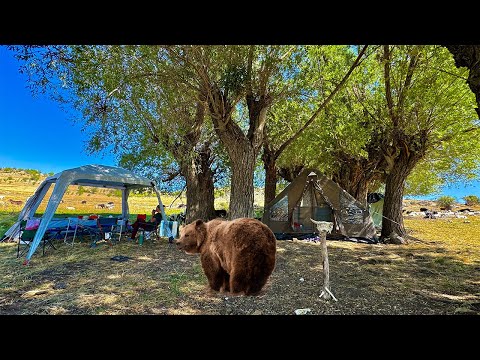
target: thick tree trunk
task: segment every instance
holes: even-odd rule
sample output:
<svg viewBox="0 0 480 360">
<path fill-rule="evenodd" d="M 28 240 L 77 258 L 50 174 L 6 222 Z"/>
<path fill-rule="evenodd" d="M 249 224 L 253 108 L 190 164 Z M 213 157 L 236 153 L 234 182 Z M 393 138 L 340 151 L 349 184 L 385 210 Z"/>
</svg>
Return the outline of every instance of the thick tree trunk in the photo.
<svg viewBox="0 0 480 360">
<path fill-rule="evenodd" d="M 422 130 L 413 135 L 406 135 L 402 130 L 396 129 L 392 136 L 397 145 L 387 152 L 392 155 L 386 155 L 385 158 L 389 164 L 388 171 L 385 181 L 385 191 L 381 238 L 389 237 L 392 233 L 396 233 L 400 237 L 406 236 L 406 232 L 404 227 L 402 209 L 404 189 L 406 179 L 420 159 L 425 156 L 426 146 L 427 130 Z"/>
<path fill-rule="evenodd" d="M 230 108 L 226 105 L 226 100 L 223 94 L 217 89 L 213 87 L 212 91 L 213 95 L 210 99 L 209 106 L 216 132 L 220 140 L 228 153 L 232 171 L 231 182 L 231 190 L 229 210 L 229 218 L 232 219 L 243 217 L 253 217 L 254 189 L 253 183 L 255 166 L 258 154 L 263 145 L 264 129 L 266 118 L 266 112 L 271 102 L 270 98 L 265 96 L 253 96 L 247 95 L 246 99 L 249 110 L 249 120 L 250 124 L 246 136 L 240 127 L 228 116 L 229 112 L 224 113 L 220 113 L 215 109 L 222 108 Z"/>
<path fill-rule="evenodd" d="M 254 186 L 253 182 L 256 157 L 251 147 L 247 146 L 240 148 L 238 143 L 236 151 L 230 151 L 230 156 L 232 173 L 231 180 L 231 190 L 229 210 L 229 218 L 234 219 L 242 217 L 253 217 L 254 213 L 253 209 L 254 197 Z"/>
<path fill-rule="evenodd" d="M 264 205 L 266 205 L 274 199 L 276 195 L 276 187 L 277 177 L 276 160 L 274 154 L 264 145 L 264 152 L 262 158 L 264 164 L 265 174 L 264 200 Z"/>
<path fill-rule="evenodd" d="M 409 175 L 405 173 L 405 170 L 400 166 L 395 166 L 386 179 L 385 195 L 383 211 L 382 230 L 381 237 L 384 238 L 389 236 L 393 232 L 402 237 L 406 236 L 406 232 L 404 227 L 402 210 L 403 196 L 406 177 Z"/>
<path fill-rule="evenodd" d="M 215 217 L 214 200 L 214 183 L 213 174 L 210 168 L 210 157 L 206 154 L 200 154 L 196 160 L 192 160 L 182 165 L 182 173 L 185 177 L 186 181 L 186 198 L 187 202 L 186 215 L 186 224 L 198 219 L 206 221 Z"/>
<path fill-rule="evenodd" d="M 369 183 L 369 179 L 362 175 L 356 178 L 352 176 L 350 176 L 351 172 L 343 172 L 338 174 L 332 179 L 340 186 L 357 200 L 363 205 L 366 206 L 367 204 L 367 196 Z"/>
</svg>

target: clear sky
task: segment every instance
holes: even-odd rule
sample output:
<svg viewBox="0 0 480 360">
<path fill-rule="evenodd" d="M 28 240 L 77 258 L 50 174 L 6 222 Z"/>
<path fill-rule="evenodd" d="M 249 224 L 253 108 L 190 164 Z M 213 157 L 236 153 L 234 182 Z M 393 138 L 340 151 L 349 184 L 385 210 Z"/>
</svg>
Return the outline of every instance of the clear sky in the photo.
<svg viewBox="0 0 480 360">
<path fill-rule="evenodd" d="M 35 169 L 44 173 L 57 172 L 87 164 L 99 164 L 116 166 L 114 157 L 110 154 L 87 155 L 83 144 L 87 139 L 85 134 L 81 132 L 81 125 L 73 123 L 66 112 L 60 108 L 59 104 L 43 96 L 33 97 L 30 91 L 26 86 L 26 76 L 18 72 L 19 63 L 5 46 L 0 46 L 0 167 L 9 167 Z"/>
<path fill-rule="evenodd" d="M 57 103 L 43 96 L 33 97 L 26 85 L 26 77 L 18 72 L 18 61 L 14 59 L 12 53 L 4 46 L 0 46 L 0 167 L 9 167 L 35 169 L 44 173 L 55 172 L 87 164 L 116 165 L 113 155 L 109 154 L 87 155 L 83 144 L 87 139 L 86 135 L 82 133 L 80 124 L 74 124 Z M 442 189 L 442 195 L 454 196 L 460 202 L 463 196 L 470 195 L 480 196 L 480 181 L 475 181 L 466 186 L 462 184 L 450 184 Z M 420 198 L 436 199 L 440 194 L 436 194 L 428 197 L 423 196 Z"/>
</svg>

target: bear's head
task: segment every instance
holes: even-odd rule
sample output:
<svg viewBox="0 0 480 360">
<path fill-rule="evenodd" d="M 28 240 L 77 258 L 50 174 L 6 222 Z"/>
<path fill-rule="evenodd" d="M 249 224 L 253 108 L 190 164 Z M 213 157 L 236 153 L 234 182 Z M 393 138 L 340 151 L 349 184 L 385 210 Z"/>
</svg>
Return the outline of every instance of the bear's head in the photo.
<svg viewBox="0 0 480 360">
<path fill-rule="evenodd" d="M 178 249 L 184 251 L 188 254 L 200 253 L 201 247 L 206 238 L 207 234 L 207 229 L 206 225 L 202 220 L 198 219 L 187 225 L 182 229 L 180 238 L 175 241 Z"/>
</svg>

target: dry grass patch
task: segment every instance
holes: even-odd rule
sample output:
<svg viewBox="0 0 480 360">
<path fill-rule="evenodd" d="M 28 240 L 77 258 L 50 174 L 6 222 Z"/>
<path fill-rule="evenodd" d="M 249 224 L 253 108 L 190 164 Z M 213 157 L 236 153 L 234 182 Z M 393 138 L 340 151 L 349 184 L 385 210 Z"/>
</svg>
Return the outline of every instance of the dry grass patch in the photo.
<svg viewBox="0 0 480 360">
<path fill-rule="evenodd" d="M 339 301 L 327 301 L 319 297 L 323 279 L 320 244 L 301 241 L 277 241 L 277 265 L 261 294 L 255 297 L 235 296 L 210 291 L 198 256 L 185 254 L 163 239 L 159 241 L 145 241 L 143 246 L 125 240 L 113 247 L 100 243 L 96 249 L 90 249 L 87 243 L 75 243 L 73 247 L 58 241 L 58 250 L 48 249 L 45 257 L 38 251 L 33 257 L 30 266 L 21 266 L 23 259 L 15 259 L 16 244 L 0 243 L 0 314 L 145 314 L 168 315 L 181 314 L 264 315 L 293 314 L 298 308 L 310 308 L 312 315 L 329 314 L 478 314 L 480 310 L 480 253 L 479 249 L 480 225 L 478 218 L 470 217 L 470 223 L 463 223 L 463 219 L 440 220 L 420 219 L 404 219 L 408 231 L 421 241 L 410 240 L 408 245 L 359 244 L 351 242 L 328 241 L 330 265 L 331 289 Z M 110 260 L 115 255 L 129 256 L 131 261 L 119 262 Z"/>
</svg>

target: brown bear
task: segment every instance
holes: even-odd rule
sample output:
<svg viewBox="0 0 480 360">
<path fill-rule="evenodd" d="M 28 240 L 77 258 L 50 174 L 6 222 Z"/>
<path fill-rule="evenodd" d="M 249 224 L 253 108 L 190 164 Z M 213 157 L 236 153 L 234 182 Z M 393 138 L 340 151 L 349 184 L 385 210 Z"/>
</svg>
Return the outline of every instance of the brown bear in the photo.
<svg viewBox="0 0 480 360">
<path fill-rule="evenodd" d="M 228 291 L 234 294 L 257 295 L 264 286 L 275 267 L 276 251 L 276 239 L 269 227 L 254 218 L 240 218 L 231 221 L 216 219 L 207 222 L 197 220 L 187 225 L 182 229 L 180 238 L 176 240 L 177 248 L 189 254 L 200 253 L 202 266 L 211 288 L 216 291 Z"/>
</svg>

